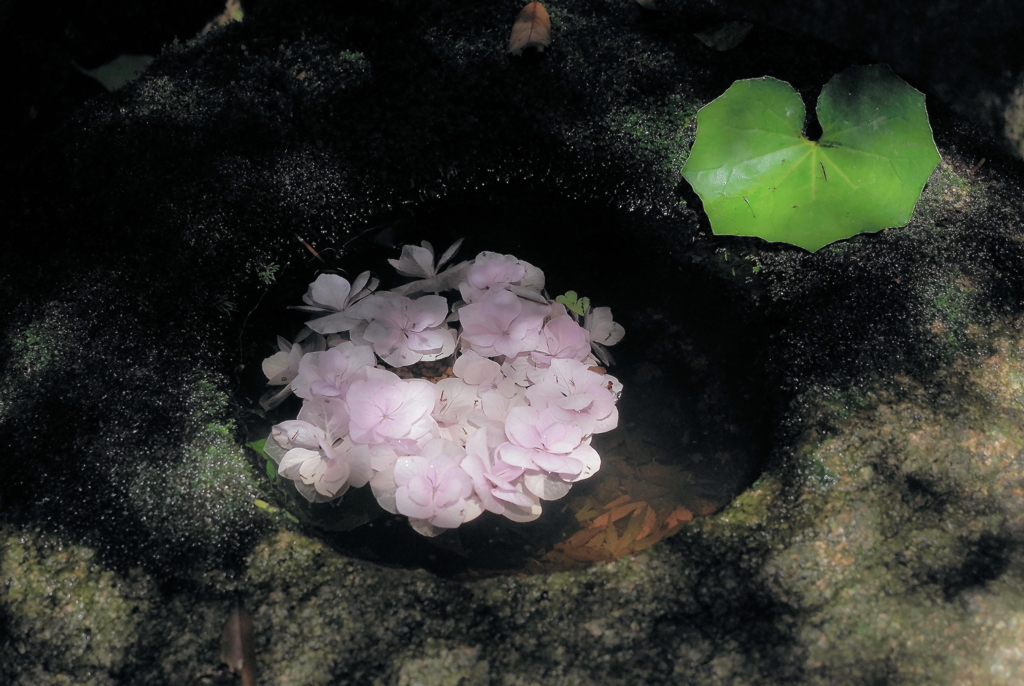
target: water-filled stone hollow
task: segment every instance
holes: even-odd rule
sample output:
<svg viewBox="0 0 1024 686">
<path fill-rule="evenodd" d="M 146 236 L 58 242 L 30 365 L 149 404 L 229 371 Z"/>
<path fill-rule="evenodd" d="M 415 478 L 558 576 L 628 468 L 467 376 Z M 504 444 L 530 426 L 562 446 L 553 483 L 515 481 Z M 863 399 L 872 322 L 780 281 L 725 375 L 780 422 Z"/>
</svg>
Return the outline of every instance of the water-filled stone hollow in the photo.
<svg viewBox="0 0 1024 686">
<path fill-rule="evenodd" d="M 589 298 L 593 306 L 608 306 L 627 334 L 611 351 L 614 361 L 607 371 L 623 383 L 618 427 L 593 438 L 593 446 L 601 456 L 601 469 L 558 500 L 545 502 L 541 518 L 523 524 L 489 513 L 430 539 L 415 533 L 404 517 L 381 510 L 366 487 L 349 490 L 338 502 L 310 503 L 296 493 L 292 480 L 276 478 L 281 504 L 342 552 L 386 564 L 425 568 L 441 574 L 467 576 L 496 573 L 532 573 L 577 568 L 641 552 L 701 517 L 714 515 L 757 478 L 769 448 L 771 429 L 763 365 L 764 315 L 751 305 L 756 271 L 752 262 L 724 270 L 712 251 L 694 252 L 672 245 L 671 236 L 652 230 L 643 216 L 588 201 L 570 199 L 523 184 L 455 194 L 423 203 L 411 211 L 378 217 L 337 240 L 319 256 L 286 271 L 269 289 L 245 334 L 249 342 L 242 391 L 251 405 L 267 389 L 259 368 L 277 336 L 292 337 L 303 327 L 303 314 L 285 309 L 296 304 L 319 272 L 332 271 L 350 279 L 368 268 L 381 278 L 381 290 L 405 283 L 386 260 L 399 257 L 402 245 L 430 241 L 438 255 L 459 237 L 465 240 L 455 261 L 470 260 L 483 250 L 511 254 L 544 270 L 546 290 L 551 299 L 570 290 Z M 267 436 L 272 424 L 296 417 L 301 401 L 293 397 L 245 427 L 253 440 Z"/>
</svg>

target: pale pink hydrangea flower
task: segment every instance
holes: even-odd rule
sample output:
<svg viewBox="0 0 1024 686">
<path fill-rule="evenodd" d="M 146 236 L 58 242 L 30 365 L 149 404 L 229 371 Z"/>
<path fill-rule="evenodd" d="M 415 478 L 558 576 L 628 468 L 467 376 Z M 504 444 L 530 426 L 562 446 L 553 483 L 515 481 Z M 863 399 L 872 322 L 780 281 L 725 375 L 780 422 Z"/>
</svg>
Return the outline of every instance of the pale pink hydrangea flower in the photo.
<svg viewBox="0 0 1024 686">
<path fill-rule="evenodd" d="M 586 365 L 575 360 L 552 359 L 548 369 L 536 371 L 531 377 L 535 384 L 526 389 L 526 396 L 533 408 L 549 408 L 561 421 L 572 422 L 579 426 L 584 436 L 610 431 L 618 425 L 617 399 L 613 390 L 618 381 L 609 375 L 598 374 L 588 369 Z"/>
<path fill-rule="evenodd" d="M 362 377 L 361 372 L 366 368 L 375 366 L 376 358 L 370 346 L 358 345 L 345 341 L 326 351 L 310 353 L 304 356 L 299 365 L 299 371 L 293 383 L 294 392 L 299 397 L 307 399 L 318 396 L 343 397 L 353 381 Z"/>
<path fill-rule="evenodd" d="M 263 363 L 271 385 L 285 386 L 272 400 L 278 402 L 292 390 L 307 399 L 298 419 L 275 426 L 265 449 L 304 496 L 319 503 L 339 496 L 352 485 L 369 484 L 384 509 L 409 517 L 412 528 L 429 537 L 473 519 L 485 509 L 517 521 L 531 521 L 541 515 L 540 501 L 564 497 L 573 483 L 591 476 L 600 466 L 600 458 L 590 445 L 590 434 L 613 429 L 618 420 L 615 404 L 622 387 L 614 377 L 592 373 L 587 366 L 611 359 L 604 347 L 622 339 L 623 328 L 612 320 L 609 307 L 586 312 L 583 326 L 560 305 L 547 302 L 543 271 L 513 256 L 483 251 L 474 260 L 441 270 L 459 248 L 459 240 L 435 262 L 432 245 L 404 246 L 400 259 L 390 261 L 399 273 L 419 280 L 385 293 L 372 294 L 378 283 L 366 271 L 351 284 L 340 276 L 323 274 L 310 286 L 300 310 L 325 315 L 307 324 L 319 334 L 305 348 L 279 341 L 280 352 Z M 440 359 L 454 353 L 458 339 L 446 323 L 461 320 L 462 352 L 453 364 L 455 377 L 433 384 L 422 379 L 404 380 L 376 366 L 378 357 L 393 367 Z M 405 296 L 457 288 L 465 299 L 449 315 L 448 300 L 437 295 Z"/>
<path fill-rule="evenodd" d="M 398 513 L 408 516 L 412 527 L 418 532 L 427 536 L 435 536 L 445 529 L 454 528 L 482 513 L 482 507 L 471 499 L 473 492 L 472 478 L 459 466 L 466 451 L 459 445 L 438 437 L 426 443 L 418 454 L 398 458 L 394 467 L 395 503 Z"/>
<path fill-rule="evenodd" d="M 422 241 L 421 246 L 404 245 L 399 259 L 388 259 L 389 263 L 402 275 L 414 277 L 419 280 L 394 288 L 393 292 L 405 295 L 423 292 L 436 293 L 457 288 L 471 262 L 463 262 L 441 271 L 445 264 L 453 258 L 464 240 L 460 238 L 451 245 L 434 264 L 434 248 L 428 241 Z"/>
<path fill-rule="evenodd" d="M 262 362 L 262 369 L 270 385 L 285 385 L 290 384 L 297 374 L 299 363 L 304 353 L 302 345 L 298 343 L 293 344 L 279 335 L 277 339 L 279 351 L 266 359 Z"/>
<path fill-rule="evenodd" d="M 470 416 L 470 421 L 477 424 L 481 423 L 481 418 L 486 420 L 503 422 L 509 411 L 513 408 L 526 405 L 525 389 L 512 383 L 507 383 L 500 387 L 483 392 L 480 397 L 480 411 Z"/>
<path fill-rule="evenodd" d="M 431 415 L 437 401 L 438 392 L 433 383 L 420 379 L 403 380 L 391 372 L 370 367 L 365 373 L 367 378 L 353 382 L 344 398 L 350 417 L 349 430 L 353 442 L 366 444 L 389 443 L 398 446 L 407 446 L 435 430 L 437 426 Z"/>
<path fill-rule="evenodd" d="M 319 398 L 304 403 L 297 419 L 283 422 L 274 427 L 265 445 L 266 453 L 278 463 L 278 475 L 293 480 L 299 493 L 312 502 L 323 502 L 340 497 L 352 486 L 361 487 L 369 481 L 373 473 L 368 449 L 353 444 L 347 437 L 348 416 L 343 403 L 339 399 Z"/>
<path fill-rule="evenodd" d="M 505 421 L 505 431 L 508 442 L 498 447 L 498 457 L 508 464 L 554 476 L 560 480 L 569 483 L 588 478 L 600 468 L 600 457 L 587 441 L 583 441 L 583 434 L 576 424 L 560 420 L 551 409 L 540 409 L 528 406 L 520 406 L 510 409 Z M 543 494 L 533 490 L 537 495 L 544 498 Z M 530 480 L 525 482 L 530 488 Z"/>
<path fill-rule="evenodd" d="M 590 335 L 587 330 L 579 326 L 573 318 L 565 313 L 553 318 L 544 325 L 537 348 L 531 355 L 535 363 L 541 367 L 547 366 L 553 358 L 568 359 L 582 361 L 590 354 L 591 344 Z"/>
<path fill-rule="evenodd" d="M 592 341 L 601 345 L 610 346 L 617 344 L 624 336 L 625 330 L 621 325 L 613 321 L 610 307 L 597 307 L 589 310 L 584 319 L 584 326 L 590 332 Z"/>
<path fill-rule="evenodd" d="M 395 492 L 397 488 L 394 481 L 394 468 L 398 459 L 406 453 L 400 455 L 391 444 L 375 444 L 369 446 L 371 457 L 370 463 L 374 473 L 370 481 L 370 486 L 375 498 L 384 510 L 398 515 L 395 502 Z"/>
<path fill-rule="evenodd" d="M 369 295 L 378 286 L 378 280 L 367 271 L 360 274 L 352 283 L 340 276 L 332 274 L 321 274 L 310 286 L 303 299 L 308 305 L 291 308 L 306 312 L 326 315 L 305 323 L 315 332 L 326 335 L 350 330 L 360 322 L 358 318 L 350 316 L 349 310 L 353 305 Z"/>
<path fill-rule="evenodd" d="M 472 479 L 475 494 L 484 509 L 518 522 L 534 521 L 542 514 L 539 498 L 525 489 L 522 479 L 525 469 L 504 463 L 496 454 L 496 449 L 506 441 L 502 425 L 489 422 L 471 434 L 466 446 L 466 455 L 461 464 L 463 469 Z"/>
<path fill-rule="evenodd" d="M 484 251 L 479 254 L 466 271 L 464 281 L 458 285 L 463 299 L 467 303 L 476 302 L 489 296 L 498 291 L 508 290 L 519 296 L 535 302 L 543 303 L 547 302 L 542 293 L 545 281 L 543 272 L 532 265 L 513 256 Z"/>
<path fill-rule="evenodd" d="M 399 367 L 422 361 L 430 361 L 443 358 L 455 351 L 455 334 L 444 324 L 448 313 L 448 305 L 446 299 L 437 295 L 428 295 L 413 299 L 390 292 L 384 292 L 368 297 L 350 310 L 351 314 L 365 320 L 365 324 L 352 328 L 351 335 L 353 341 L 368 344 L 388 364 Z"/>
<path fill-rule="evenodd" d="M 457 377 L 476 389 L 478 399 L 477 410 L 468 415 L 469 424 L 479 426 L 485 421 L 503 422 L 509 408 L 526 403 L 524 389 L 516 385 L 515 381 L 504 376 L 501 366 L 491 359 L 483 357 L 471 350 L 467 350 L 454 362 L 453 371 Z"/>
<path fill-rule="evenodd" d="M 478 395 L 478 387 L 469 384 L 458 378 L 445 378 L 434 384 L 439 393 L 438 400 L 432 415 L 438 426 L 438 435 L 461 445 L 465 445 L 471 427 L 468 422 L 470 415 L 477 410 L 480 405 L 480 399 Z"/>
<path fill-rule="evenodd" d="M 611 365 L 614 361 L 606 347 L 617 344 L 624 336 L 625 330 L 621 325 L 613 321 L 610 307 L 598 307 L 588 311 L 584 319 L 584 325 L 590 334 L 592 348 L 596 357 L 605 365 Z"/>
<path fill-rule="evenodd" d="M 506 356 L 501 366 L 501 371 L 507 378 L 511 379 L 519 386 L 524 387 L 531 386 L 530 375 L 539 369 L 537 362 L 533 359 L 532 351 L 526 351 L 514 356 Z"/>
<path fill-rule="evenodd" d="M 299 369 L 302 358 L 308 353 L 325 350 L 326 344 L 324 337 L 314 333 L 307 341 L 292 343 L 279 335 L 277 339 L 279 351 L 262 362 L 262 369 L 268 380 L 268 384 L 272 386 L 282 386 L 282 389 L 269 391 L 260 398 L 260 405 L 266 411 L 280 405 L 294 389 L 294 382 L 299 373 Z"/>
<path fill-rule="evenodd" d="M 472 350 L 465 350 L 456 360 L 453 366 L 453 373 L 467 384 L 488 388 L 497 386 L 505 378 L 501 371 L 501 366 L 495 361 L 483 356 Z"/>
<path fill-rule="evenodd" d="M 522 352 L 535 349 L 544 320 L 550 310 L 547 306 L 524 300 L 509 291 L 499 290 L 483 300 L 466 305 L 459 312 L 463 328 L 462 339 L 477 353 L 490 357 L 501 355 L 514 356 Z"/>
</svg>

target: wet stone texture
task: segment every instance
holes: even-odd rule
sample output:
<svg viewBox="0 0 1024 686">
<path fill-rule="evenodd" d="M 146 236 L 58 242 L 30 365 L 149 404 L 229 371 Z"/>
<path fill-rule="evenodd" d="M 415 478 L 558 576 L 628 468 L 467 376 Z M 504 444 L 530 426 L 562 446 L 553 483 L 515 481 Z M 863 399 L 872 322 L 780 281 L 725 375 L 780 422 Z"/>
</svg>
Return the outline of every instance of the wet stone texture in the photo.
<svg viewBox="0 0 1024 686">
<path fill-rule="evenodd" d="M 694 136 L 693 113 L 736 79 L 768 74 L 791 81 L 807 97 L 858 56 L 762 26 L 733 51 L 717 52 L 695 39 L 687 27 L 731 19 L 702 5 L 657 15 L 627 2 L 575 0 L 549 4 L 554 44 L 545 55 L 511 59 L 502 52 L 518 3 L 391 1 L 331 8 L 264 0 L 241 23 L 166 49 L 139 82 L 90 102 L 18 165 L 18 179 L 0 190 L 10 236 L 0 281 L 0 450 L 0 684 L 226 684 L 234 679 L 219 667 L 220 630 L 238 601 L 253 615 L 260 684 L 485 684 L 505 686 L 619 684 L 1016 684 L 1024 670 L 1024 306 L 1024 167 L 931 100 L 935 136 L 943 157 L 908 227 L 850 239 L 812 254 L 751 239 L 715 238 L 678 173 Z M 624 246 L 641 245 L 661 263 L 612 296 L 643 304 L 646 290 L 670 291 L 682 303 L 714 302 L 742 349 L 730 359 L 749 365 L 773 438 L 761 476 L 728 507 L 638 555 L 572 572 L 459 580 L 407 566 L 385 566 L 341 554 L 317 532 L 253 502 L 281 503 L 255 458 L 240 447 L 267 429 L 258 413 L 259 362 L 280 329 L 276 321 L 320 266 L 295 237 L 314 245 L 331 267 L 353 270 L 395 252 L 395 243 L 434 237 L 490 202 L 502 212 L 467 229 L 475 250 L 499 246 L 546 267 L 545 249 L 568 261 L 590 245 L 588 272 L 613 273 Z M 610 220 L 569 236 L 543 218 L 555 206 Z"/>
<path fill-rule="evenodd" d="M 779 0 L 770 4 L 751 0 L 721 0 L 715 4 L 733 14 L 732 20 L 743 20 L 825 40 L 831 44 L 862 51 L 870 62 L 886 62 L 916 87 L 927 89 L 930 96 L 941 100 L 966 117 L 983 124 L 1014 153 L 1024 157 L 1024 49 L 1012 38 L 1024 28 L 1024 14 L 1016 0 L 946 0 L 938 4 L 929 0 L 910 0 L 896 4 L 877 0 L 838 2 L 830 0 Z M 688 12 L 693 4 L 685 0 L 678 3 L 679 12 Z M 665 0 L 663 7 L 670 12 L 677 10 L 675 0 Z"/>
</svg>

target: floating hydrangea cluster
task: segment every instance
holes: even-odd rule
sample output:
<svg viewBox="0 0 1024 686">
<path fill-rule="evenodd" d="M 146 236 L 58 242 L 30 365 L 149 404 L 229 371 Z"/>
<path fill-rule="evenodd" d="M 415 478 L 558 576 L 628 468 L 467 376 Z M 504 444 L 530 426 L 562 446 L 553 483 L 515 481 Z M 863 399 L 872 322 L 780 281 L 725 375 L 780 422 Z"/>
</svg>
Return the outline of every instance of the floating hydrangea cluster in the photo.
<svg viewBox="0 0 1024 686">
<path fill-rule="evenodd" d="M 299 493 L 314 503 L 341 498 L 349 488 L 369 485 L 382 508 L 407 517 L 415 531 L 430 537 L 478 517 L 485 510 L 523 523 L 541 515 L 541 501 L 562 498 L 574 483 L 592 476 L 600 468 L 600 457 L 591 445 L 592 435 L 612 430 L 618 423 L 617 401 L 622 385 L 600 366 L 612 362 L 606 348 L 622 339 L 624 332 L 607 307 L 590 308 L 588 299 L 546 297 L 542 270 L 512 256 L 486 252 L 441 271 L 458 250 L 460 239 L 435 262 L 432 245 L 405 246 L 399 259 L 389 260 L 399 274 L 417 279 L 390 291 L 377 291 L 378 280 L 365 271 L 351 282 L 335 274 L 322 274 L 311 284 L 299 309 L 314 315 L 297 343 L 278 338 L 280 351 L 264 361 L 263 370 L 272 386 L 281 386 L 261 401 L 268 410 L 293 393 L 304 401 L 297 418 L 275 425 L 264 447 L 282 477 L 292 480 Z M 461 299 L 450 307 L 446 292 L 458 293 Z"/>
</svg>

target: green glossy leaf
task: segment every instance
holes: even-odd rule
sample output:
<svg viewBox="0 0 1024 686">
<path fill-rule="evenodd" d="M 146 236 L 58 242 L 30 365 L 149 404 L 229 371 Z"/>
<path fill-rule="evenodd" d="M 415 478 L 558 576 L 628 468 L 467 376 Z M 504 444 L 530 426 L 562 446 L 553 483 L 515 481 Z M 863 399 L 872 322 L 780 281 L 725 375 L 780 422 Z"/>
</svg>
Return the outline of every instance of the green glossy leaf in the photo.
<svg viewBox="0 0 1024 686">
<path fill-rule="evenodd" d="M 858 234 L 906 224 L 930 174 L 940 161 L 926 112 L 924 95 L 901 80 L 885 65 L 848 68 L 827 82 L 818 100 L 817 113 L 823 132 L 819 141 L 811 141 L 801 135 L 806 111 L 800 96 L 788 83 L 769 77 L 737 81 L 724 94 L 699 111 L 697 138 L 682 173 L 701 198 L 715 234 L 759 236 L 769 241 L 786 242 L 814 251 L 829 243 Z"/>
<path fill-rule="evenodd" d="M 254 441 L 245 445 L 254 450 L 261 456 L 269 460 L 269 457 L 265 451 L 266 438 L 260 440 Z"/>
<path fill-rule="evenodd" d="M 277 468 L 276 464 L 265 451 L 266 438 L 246 444 L 246 446 L 254 450 L 262 457 L 266 460 L 265 470 L 269 478 L 274 479 L 277 477 Z"/>
</svg>

